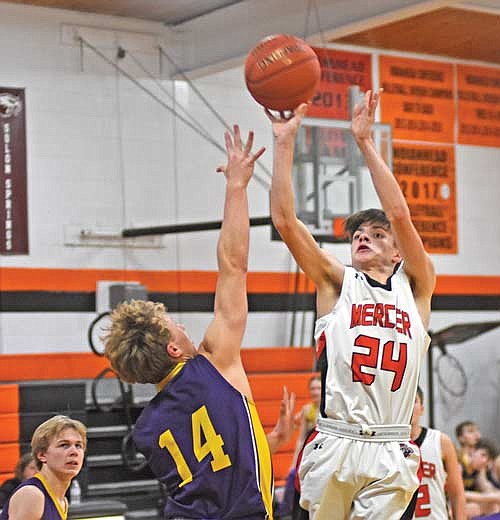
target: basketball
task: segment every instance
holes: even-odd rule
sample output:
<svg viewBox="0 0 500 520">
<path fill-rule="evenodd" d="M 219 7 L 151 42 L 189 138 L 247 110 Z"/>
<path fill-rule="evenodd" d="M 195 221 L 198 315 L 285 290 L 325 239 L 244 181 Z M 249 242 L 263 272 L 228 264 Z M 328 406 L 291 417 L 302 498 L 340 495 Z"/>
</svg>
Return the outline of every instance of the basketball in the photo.
<svg viewBox="0 0 500 520">
<path fill-rule="evenodd" d="M 309 101 L 313 97 L 320 78 L 320 66 L 318 58 L 312 48 L 301 39 L 291 35 L 280 34 L 267 37 L 261 41 L 248 53 L 245 63 L 245 79 L 247 88 L 254 99 L 260 104 L 269 109 L 278 111 L 293 110 L 301 103 Z"/>
</svg>

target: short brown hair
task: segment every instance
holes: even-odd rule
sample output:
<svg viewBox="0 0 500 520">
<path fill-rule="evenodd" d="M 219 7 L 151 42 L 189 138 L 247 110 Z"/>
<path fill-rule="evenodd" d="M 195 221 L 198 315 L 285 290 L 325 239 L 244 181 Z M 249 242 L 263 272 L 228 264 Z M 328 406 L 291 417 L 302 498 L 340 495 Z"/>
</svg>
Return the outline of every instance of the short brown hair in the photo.
<svg viewBox="0 0 500 520">
<path fill-rule="evenodd" d="M 380 224 L 385 230 L 390 230 L 390 223 L 384 211 L 380 209 L 372 208 L 371 209 L 363 210 L 353 214 L 346 219 L 344 224 L 344 228 L 351 241 L 354 234 L 361 225 L 365 223 L 373 223 Z"/>
<path fill-rule="evenodd" d="M 457 439 L 461 437 L 464 432 L 465 428 L 471 426 L 476 426 L 477 428 L 477 423 L 474 422 L 469 420 L 467 420 L 460 423 L 456 426 L 455 431 Z"/>
<path fill-rule="evenodd" d="M 111 315 L 111 324 L 104 338 L 105 346 L 105 354 L 113 369 L 123 381 L 134 383 L 150 383 L 157 384 L 165 377 L 175 364 L 165 350 L 171 336 L 165 318 L 166 310 L 163 304 L 149 301 L 133 300 L 118 305 Z"/>
<path fill-rule="evenodd" d="M 417 388 L 417 394 L 419 398 L 422 405 L 424 404 L 424 394 L 422 389 L 419 385 Z"/>
<path fill-rule="evenodd" d="M 85 451 L 87 443 L 87 429 L 85 425 L 79 421 L 63 415 L 56 415 L 39 425 L 33 434 L 31 441 L 32 455 L 35 460 L 36 466 L 40 470 L 44 464 L 39 460 L 37 455 L 40 453 L 46 452 L 52 440 L 56 437 L 63 431 L 67 429 L 73 429 L 77 431 L 82 438 L 83 445 Z"/>
<path fill-rule="evenodd" d="M 476 443 L 475 450 L 484 450 L 490 460 L 494 460 L 497 456 L 498 454 L 498 450 L 496 445 L 493 440 L 481 439 Z"/>
</svg>

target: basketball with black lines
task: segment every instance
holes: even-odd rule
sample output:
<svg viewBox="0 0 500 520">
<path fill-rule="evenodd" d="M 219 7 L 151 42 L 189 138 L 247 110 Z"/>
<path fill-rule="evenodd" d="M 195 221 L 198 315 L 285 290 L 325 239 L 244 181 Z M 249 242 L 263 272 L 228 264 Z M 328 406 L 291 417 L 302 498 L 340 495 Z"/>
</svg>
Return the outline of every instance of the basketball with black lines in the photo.
<svg viewBox="0 0 500 520">
<path fill-rule="evenodd" d="M 245 63 L 245 77 L 246 85 L 251 95 L 258 103 L 271 110 L 282 111 L 293 110 L 300 104 L 311 100 L 315 92 L 320 79 L 320 66 L 319 61 L 313 49 L 301 39 L 291 35 L 280 34 L 266 37 L 261 41 L 248 53 Z"/>
</svg>

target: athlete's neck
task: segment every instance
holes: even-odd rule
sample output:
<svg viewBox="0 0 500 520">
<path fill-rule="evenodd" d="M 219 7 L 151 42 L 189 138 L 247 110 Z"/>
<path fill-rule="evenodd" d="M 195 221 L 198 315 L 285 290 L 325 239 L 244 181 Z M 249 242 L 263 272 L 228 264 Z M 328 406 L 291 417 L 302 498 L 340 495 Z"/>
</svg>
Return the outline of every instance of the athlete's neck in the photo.
<svg viewBox="0 0 500 520">
<path fill-rule="evenodd" d="M 373 266 L 355 266 L 353 263 L 353 267 L 359 271 L 363 272 L 366 275 L 377 282 L 383 285 L 386 285 L 389 279 L 394 273 L 395 265 Z"/>
<path fill-rule="evenodd" d="M 40 472 L 50 487 L 52 491 L 55 495 L 60 501 L 64 500 L 65 495 L 71 483 L 71 477 L 66 475 L 64 479 L 55 474 L 45 465 L 44 465 L 40 471 Z"/>
<path fill-rule="evenodd" d="M 422 427 L 418 424 L 414 425 L 412 424 L 411 426 L 410 437 L 413 441 L 417 439 L 420 435 L 422 431 Z"/>
</svg>

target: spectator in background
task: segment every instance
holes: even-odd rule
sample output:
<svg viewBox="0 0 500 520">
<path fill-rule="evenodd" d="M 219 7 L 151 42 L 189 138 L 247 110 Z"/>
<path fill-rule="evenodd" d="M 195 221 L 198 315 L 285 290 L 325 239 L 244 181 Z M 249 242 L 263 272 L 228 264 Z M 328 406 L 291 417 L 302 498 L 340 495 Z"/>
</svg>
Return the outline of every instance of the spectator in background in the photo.
<svg viewBox="0 0 500 520">
<path fill-rule="evenodd" d="M 297 415 L 295 417 L 296 421 L 299 425 L 299 431 L 292 463 L 292 470 L 294 469 L 297 461 L 297 457 L 302 448 L 306 438 L 316 425 L 321 399 L 321 379 L 319 375 L 315 375 L 309 381 L 309 388 L 310 402 L 304 405 Z"/>
<path fill-rule="evenodd" d="M 458 455 L 459 461 L 462 467 L 462 474 L 464 481 L 465 488 L 473 485 L 474 477 L 469 475 L 474 471 L 471 467 L 471 459 L 475 451 L 476 446 L 481 437 L 480 427 L 472 421 L 465 421 L 456 426 L 456 436 L 459 442 L 460 446 L 458 450 Z M 496 489 L 500 489 L 500 456 L 498 453 L 489 464 L 485 474 L 487 478 Z"/>
<path fill-rule="evenodd" d="M 481 514 L 491 514 L 500 512 L 500 491 L 488 478 L 488 471 L 499 452 L 493 442 L 484 439 L 480 439 L 470 457 L 469 476 L 468 482 L 465 485 L 465 496 L 468 503 L 479 505 Z"/>
<path fill-rule="evenodd" d="M 9 498 L 12 493 L 17 487 L 19 484 L 35 475 L 37 471 L 35 461 L 31 453 L 26 453 L 21 456 L 17 463 L 14 471 L 15 475 L 14 477 L 3 482 L 3 483 L 0 487 L 0 508 L 2 508 L 5 503 Z"/>
<path fill-rule="evenodd" d="M 473 485 L 474 478 L 472 475 L 473 471 L 471 467 L 471 459 L 475 449 L 476 444 L 480 440 L 481 436 L 480 430 L 477 424 L 473 421 L 467 420 L 457 425 L 455 431 L 457 439 L 459 443 L 459 447 L 457 451 L 458 456 L 458 460 L 462 468 L 462 476 L 464 483 L 465 489 L 467 489 Z"/>
<path fill-rule="evenodd" d="M 282 501 L 279 504 L 276 512 L 278 515 L 285 516 L 291 514 L 294 518 L 293 511 L 299 508 L 298 501 L 300 497 L 297 488 L 298 483 L 296 478 L 298 457 L 302 450 L 306 439 L 315 428 L 318 416 L 321 399 L 321 379 L 319 375 L 314 375 L 309 380 L 308 388 L 309 392 L 310 402 L 306 403 L 295 416 L 295 424 L 299 429 L 297 440 L 290 470 L 287 477 L 285 489 Z"/>
</svg>

